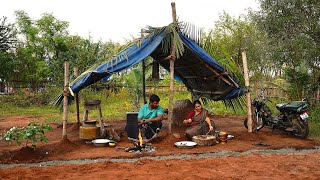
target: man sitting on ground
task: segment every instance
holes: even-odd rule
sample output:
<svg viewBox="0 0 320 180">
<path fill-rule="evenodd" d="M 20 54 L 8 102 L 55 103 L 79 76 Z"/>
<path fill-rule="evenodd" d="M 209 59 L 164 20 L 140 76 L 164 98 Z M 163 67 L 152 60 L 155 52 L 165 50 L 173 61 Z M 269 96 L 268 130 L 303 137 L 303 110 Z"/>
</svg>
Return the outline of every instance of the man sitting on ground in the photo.
<svg viewBox="0 0 320 180">
<path fill-rule="evenodd" d="M 160 99 L 157 95 L 153 94 L 152 94 L 149 99 L 149 103 L 145 104 L 140 108 L 138 116 L 138 122 L 142 125 L 138 127 L 142 133 L 143 139 L 149 139 L 153 137 L 160 129 L 162 126 L 163 114 L 163 110 L 161 106 L 159 104 Z"/>
</svg>

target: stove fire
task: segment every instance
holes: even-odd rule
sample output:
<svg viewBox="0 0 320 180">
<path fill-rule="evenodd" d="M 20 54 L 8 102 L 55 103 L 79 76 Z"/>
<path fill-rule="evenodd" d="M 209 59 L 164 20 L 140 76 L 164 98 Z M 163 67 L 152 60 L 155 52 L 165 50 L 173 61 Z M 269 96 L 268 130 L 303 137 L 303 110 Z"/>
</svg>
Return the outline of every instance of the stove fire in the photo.
<svg viewBox="0 0 320 180">
<path fill-rule="evenodd" d="M 139 141 L 139 146 L 142 147 L 143 145 L 143 140 L 141 134 L 141 130 L 139 129 L 138 137 Z"/>
<path fill-rule="evenodd" d="M 139 128 L 138 136 L 138 140 L 137 142 L 133 142 L 134 147 L 128 148 L 126 148 L 126 151 L 129 152 L 134 152 L 138 153 L 147 152 L 151 152 L 155 151 L 155 147 L 152 146 L 145 143 L 144 142 L 142 136 L 141 131 Z"/>
</svg>

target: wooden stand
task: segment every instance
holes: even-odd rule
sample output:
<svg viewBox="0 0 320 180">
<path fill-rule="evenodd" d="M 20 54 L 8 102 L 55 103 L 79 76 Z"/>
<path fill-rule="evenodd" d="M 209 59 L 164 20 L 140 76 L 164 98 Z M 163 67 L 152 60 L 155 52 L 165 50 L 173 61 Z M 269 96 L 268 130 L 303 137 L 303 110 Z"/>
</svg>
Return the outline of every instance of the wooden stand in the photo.
<svg viewBox="0 0 320 180">
<path fill-rule="evenodd" d="M 88 120 L 89 109 L 90 110 L 98 110 L 98 122 L 100 126 L 100 136 L 103 136 L 105 130 L 104 129 L 104 125 L 102 116 L 101 107 L 101 101 L 97 100 L 93 100 L 89 101 L 86 101 L 84 104 L 84 113 L 83 122 Z"/>
</svg>

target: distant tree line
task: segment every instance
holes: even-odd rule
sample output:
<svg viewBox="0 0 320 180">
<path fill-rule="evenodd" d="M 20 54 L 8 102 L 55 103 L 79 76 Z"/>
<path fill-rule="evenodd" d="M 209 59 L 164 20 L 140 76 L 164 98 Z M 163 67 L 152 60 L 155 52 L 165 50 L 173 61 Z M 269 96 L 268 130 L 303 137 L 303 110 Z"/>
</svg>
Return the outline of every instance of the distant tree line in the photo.
<svg viewBox="0 0 320 180">
<path fill-rule="evenodd" d="M 259 0 L 261 10 L 255 11 L 250 10 L 248 14 L 238 17 L 233 17 L 226 13 L 222 13 L 213 27 L 203 38 L 203 48 L 223 65 L 237 76 L 241 81 L 242 77 L 242 61 L 241 52 L 246 49 L 250 73 L 250 78 L 253 88 L 276 86 L 284 91 L 288 99 L 301 99 L 305 97 L 312 99 L 319 99 L 320 65 L 320 1 L 312 0 Z M 96 63 L 100 63 L 109 59 L 120 51 L 120 43 L 110 41 L 106 42 L 93 42 L 91 38 L 85 38 L 69 34 L 68 29 L 69 23 L 57 19 L 51 14 L 43 14 L 40 19 L 33 20 L 23 11 L 16 11 L 16 23 L 9 23 L 5 17 L 0 19 L 0 80 L 5 81 L 24 81 L 36 86 L 40 81 L 62 86 L 63 82 L 63 60 L 69 60 L 71 68 L 78 67 L 80 74 Z M 129 71 L 122 74 L 135 73 L 135 81 L 141 81 L 136 71 Z M 126 77 L 126 81 L 131 79 Z"/>
<path fill-rule="evenodd" d="M 75 35 L 70 35 L 68 31 L 69 22 L 58 20 L 51 14 L 43 14 L 40 19 L 34 20 L 29 17 L 24 11 L 15 11 L 16 21 L 14 24 L 7 22 L 6 16 L 0 19 L 0 69 L 0 78 L 2 82 L 26 82 L 30 87 L 35 87 L 45 82 L 56 85 L 63 85 L 63 61 L 69 60 L 71 69 L 78 67 L 80 74 L 96 63 L 107 60 L 114 55 L 118 50 L 121 44 L 110 41 L 106 42 L 95 42 L 90 38 L 85 38 Z"/>
<path fill-rule="evenodd" d="M 221 14 L 220 18 L 215 24 L 213 28 L 206 36 L 204 40 L 204 47 L 214 58 L 234 72 L 242 75 L 242 62 L 241 51 L 246 50 L 250 73 L 251 87 L 255 88 L 266 87 L 277 87 L 283 90 L 286 94 L 287 98 L 294 100 L 305 98 L 319 101 L 320 97 L 319 87 L 320 77 L 320 1 L 311 0 L 259 0 L 260 6 L 260 11 L 251 11 L 246 15 L 236 18 L 231 16 L 226 13 Z"/>
</svg>

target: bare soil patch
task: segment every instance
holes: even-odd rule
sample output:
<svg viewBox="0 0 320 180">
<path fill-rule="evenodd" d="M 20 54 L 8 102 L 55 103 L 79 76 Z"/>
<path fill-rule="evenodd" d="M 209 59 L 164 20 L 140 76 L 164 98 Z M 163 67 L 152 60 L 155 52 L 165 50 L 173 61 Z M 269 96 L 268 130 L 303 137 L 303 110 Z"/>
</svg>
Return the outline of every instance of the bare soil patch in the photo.
<svg viewBox="0 0 320 180">
<path fill-rule="evenodd" d="M 145 178 L 162 179 L 166 178 L 175 179 L 188 178 L 186 179 L 205 178 L 220 179 L 225 177 L 230 178 L 248 179 L 265 178 L 279 178 L 283 175 L 284 179 L 295 177 L 311 179 L 320 175 L 320 168 L 315 165 L 320 162 L 320 153 L 315 152 L 306 154 L 270 155 L 249 154 L 244 156 L 209 158 L 190 160 L 164 160 L 158 161 L 145 159 L 134 163 L 123 162 L 119 163 L 112 162 L 108 162 L 80 165 L 66 165 L 46 167 L 20 167 L 0 169 L 0 178 L 8 178 L 19 171 L 21 175 L 17 175 L 12 179 L 38 179 L 81 178 L 90 177 L 94 179 L 115 179 L 132 179 Z M 162 156 L 182 154 L 195 154 L 209 152 L 231 151 L 242 152 L 254 149 L 260 150 L 267 149 L 280 149 L 285 148 L 310 149 L 320 145 L 319 141 L 308 139 L 299 139 L 280 131 L 276 131 L 272 133 L 270 129 L 265 128 L 258 132 L 252 133 L 248 133 L 243 124 L 244 117 L 234 116 L 212 116 L 219 130 L 223 130 L 235 136 L 233 139 L 228 141 L 227 144 L 217 144 L 213 146 L 200 146 L 190 149 L 179 149 L 174 146 L 174 142 L 187 140 L 184 136 L 184 132 L 187 127 L 181 127 L 173 126 L 172 130 L 175 135 L 180 135 L 180 138 L 167 133 L 167 128 L 165 125 L 160 133 L 161 139 L 151 144 L 156 147 L 156 151 L 142 154 L 125 152 L 123 148 L 132 147 L 132 143 L 128 141 L 124 130 L 125 122 L 107 122 L 121 135 L 121 139 L 116 148 L 106 147 L 96 147 L 92 144 L 88 144 L 79 138 L 79 129 L 77 125 L 73 124 L 68 125 L 68 138 L 70 141 L 62 140 L 62 125 L 52 124 L 53 130 L 45 134 L 49 140 L 49 144 L 41 143 L 37 144 L 37 149 L 33 150 L 22 148 L 13 144 L 10 145 L 4 142 L 0 142 L 0 163 L 4 164 L 21 163 L 30 163 L 57 160 L 88 159 L 103 158 L 135 158 L 149 156 Z M 14 126 L 25 126 L 33 117 L 5 117 L 0 119 L 0 132 L 7 130 Z"/>
</svg>

